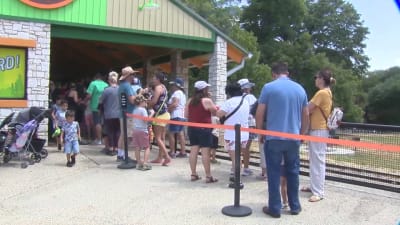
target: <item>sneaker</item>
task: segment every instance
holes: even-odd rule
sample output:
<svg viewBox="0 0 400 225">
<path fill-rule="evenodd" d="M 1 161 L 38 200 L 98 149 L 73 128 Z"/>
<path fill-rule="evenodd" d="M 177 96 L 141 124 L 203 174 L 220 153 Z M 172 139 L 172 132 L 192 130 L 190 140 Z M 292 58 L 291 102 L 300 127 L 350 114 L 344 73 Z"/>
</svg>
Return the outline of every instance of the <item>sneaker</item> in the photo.
<svg viewBox="0 0 400 225">
<path fill-rule="evenodd" d="M 176 157 L 179 158 L 186 158 L 187 156 L 187 154 L 185 153 L 181 153 L 181 152 L 177 154 Z"/>
<path fill-rule="evenodd" d="M 124 161 L 124 157 L 122 156 L 117 156 L 117 160 L 115 161 L 119 162 Z"/>
<path fill-rule="evenodd" d="M 101 140 L 95 140 L 91 143 L 94 145 L 102 145 L 102 144 Z"/>
<path fill-rule="evenodd" d="M 66 165 L 68 167 L 72 167 L 73 166 L 72 162 L 68 161 Z"/>
<path fill-rule="evenodd" d="M 144 168 L 142 164 L 138 164 L 136 167 L 137 170 L 139 170 L 143 171 L 144 169 L 142 168 Z"/>
<path fill-rule="evenodd" d="M 172 158 L 176 158 L 176 153 L 172 152 L 168 152 L 168 155 Z"/>
<path fill-rule="evenodd" d="M 76 162 L 76 160 L 75 156 L 71 156 L 71 163 L 73 166 Z"/>
<path fill-rule="evenodd" d="M 289 208 L 289 207 L 288 203 L 283 203 L 282 206 L 282 210 L 288 210 Z"/>
<path fill-rule="evenodd" d="M 153 169 L 152 168 L 152 166 L 148 164 L 144 164 L 143 167 L 144 172 L 145 171 Z"/>
<path fill-rule="evenodd" d="M 250 176 L 254 173 L 248 168 L 244 168 L 242 174 L 242 176 Z"/>
</svg>

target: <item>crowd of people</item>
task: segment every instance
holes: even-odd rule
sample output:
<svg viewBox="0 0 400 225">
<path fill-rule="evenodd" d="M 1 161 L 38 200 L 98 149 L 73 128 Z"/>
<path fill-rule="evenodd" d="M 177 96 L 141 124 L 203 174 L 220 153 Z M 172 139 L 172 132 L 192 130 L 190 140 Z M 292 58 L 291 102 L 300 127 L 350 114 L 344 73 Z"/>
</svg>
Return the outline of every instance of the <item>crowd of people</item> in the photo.
<svg viewBox="0 0 400 225">
<path fill-rule="evenodd" d="M 330 87 L 335 81 L 329 68 L 318 72 L 315 77 L 315 85 L 319 90 L 309 102 L 303 87 L 290 78 L 287 64 L 282 62 L 272 64 L 273 81 L 265 84 L 258 99 L 250 92 L 254 84 L 246 78 L 227 84 L 225 91 L 228 99 L 220 105 L 214 104 L 209 91 L 210 84 L 202 80 L 194 82 L 193 93 L 189 99 L 184 92 L 184 80 L 179 77 L 168 82 L 166 74 L 159 71 L 154 73 L 148 87 L 142 87 L 136 71 L 129 66 L 122 69 L 120 75 L 113 71 L 108 74 L 108 83 L 104 82 L 100 74 L 96 75 L 85 90 L 82 85 L 70 84 L 68 90 L 63 92 L 50 86 L 54 110 L 54 130 L 60 129 L 67 136 L 55 135 L 60 151 L 64 143 L 64 150 L 67 155 L 67 167 L 75 165 L 81 139 L 80 127 L 84 127 L 84 136 L 94 144 L 105 144 L 104 150 L 107 155 L 117 156 L 117 161 L 124 160 L 125 141 L 123 137 L 125 132 L 134 151 L 138 170 L 151 170 L 153 164 L 170 165 L 174 158 L 189 158 L 190 180 L 197 181 L 201 179 L 197 169 L 198 155 L 201 151 L 201 158 L 204 169 L 206 183 L 215 183 L 219 180 L 212 175 L 211 164 L 216 163 L 215 152 L 219 145 L 219 129 L 188 126 L 186 131 L 184 126 L 155 121 L 150 123 L 132 115 L 142 116 L 174 121 L 184 121 L 209 124 L 218 123 L 229 125 L 239 124 L 245 128 L 254 128 L 296 134 L 308 134 L 321 137 L 328 137 L 328 129 L 326 125 L 326 119 L 332 108 L 332 94 Z M 268 181 L 268 206 L 263 207 L 263 212 L 275 218 L 280 218 L 282 209 L 289 210 L 293 216 L 301 212 L 299 197 L 299 175 L 300 159 L 299 154 L 301 141 L 275 136 L 265 136 L 242 131 L 240 147 L 243 159 L 240 167 L 242 176 L 250 176 L 254 173 L 249 167 L 251 141 L 258 139 L 260 155 L 261 174 L 257 178 Z M 310 187 L 302 187 L 301 191 L 311 192 L 310 203 L 322 200 L 324 196 L 325 160 L 326 144 L 311 142 L 309 151 L 310 159 Z M 222 143 L 232 162 L 229 179 L 233 185 L 235 162 L 235 134 L 233 130 L 225 130 Z M 127 131 L 122 128 L 121 93 L 126 95 Z M 154 141 L 159 151 L 155 159 L 150 160 L 150 145 Z M 190 146 L 190 155 L 186 153 L 186 144 Z M 169 151 L 166 144 L 167 130 Z M 187 134 L 189 143 L 185 143 Z M 240 181 L 241 187 L 245 186 Z"/>
</svg>

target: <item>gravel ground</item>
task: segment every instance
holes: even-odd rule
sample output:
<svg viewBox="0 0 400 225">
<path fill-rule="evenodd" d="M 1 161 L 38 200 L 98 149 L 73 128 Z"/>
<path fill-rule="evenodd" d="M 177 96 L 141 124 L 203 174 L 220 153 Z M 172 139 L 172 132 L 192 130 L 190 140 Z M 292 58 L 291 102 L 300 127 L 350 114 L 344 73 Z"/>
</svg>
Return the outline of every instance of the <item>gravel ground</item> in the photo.
<svg viewBox="0 0 400 225">
<path fill-rule="evenodd" d="M 217 183 L 206 184 L 200 158 L 198 170 L 203 179 L 195 182 L 190 182 L 188 159 L 175 159 L 169 167 L 154 165 L 151 171 L 141 171 L 133 169 L 125 170 L 117 169 L 115 158 L 100 153 L 101 146 L 83 145 L 81 149 L 83 154 L 79 155 L 77 165 L 72 168 L 65 167 L 65 156 L 52 147 L 48 147 L 49 153 L 48 159 L 22 170 L 18 161 L 12 161 L 8 164 L 0 164 L 0 224 L 8 225 L 15 224 L 116 224 L 149 224 L 153 225 L 178 224 L 225 224 L 229 225 L 242 224 L 333 224 L 380 224 L 395 225 L 399 223 L 400 215 L 400 194 L 327 181 L 326 187 L 326 198 L 318 203 L 307 202 L 309 195 L 305 193 L 300 193 L 303 210 L 297 217 L 283 211 L 281 219 L 274 219 L 262 213 L 261 209 L 267 202 L 266 183 L 256 180 L 254 176 L 243 178 L 245 187 L 241 192 L 241 204 L 252 208 L 252 215 L 245 217 L 229 217 L 222 214 L 221 209 L 225 206 L 233 205 L 233 190 L 227 187 L 230 163 L 226 161 L 212 167 L 213 175 L 221 180 Z M 308 184 L 308 178 L 300 176 L 301 185 Z M 255 174 L 260 173 L 259 168 L 253 167 Z M 157 148 L 153 148 L 152 156 L 155 156 Z"/>
</svg>

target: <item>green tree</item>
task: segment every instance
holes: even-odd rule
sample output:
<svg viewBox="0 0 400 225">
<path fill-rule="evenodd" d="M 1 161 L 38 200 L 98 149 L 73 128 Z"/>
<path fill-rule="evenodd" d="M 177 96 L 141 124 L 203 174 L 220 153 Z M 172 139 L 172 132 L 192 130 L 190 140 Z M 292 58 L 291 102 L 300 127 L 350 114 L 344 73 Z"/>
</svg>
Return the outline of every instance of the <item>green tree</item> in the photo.
<svg viewBox="0 0 400 225">
<path fill-rule="evenodd" d="M 240 0 L 223 0 L 219 1 L 211 0 L 184 0 L 183 2 L 196 12 L 229 36 L 246 49 L 253 54 L 252 59 L 246 59 L 245 67 L 228 78 L 228 81 L 233 82 L 245 77 L 256 83 L 256 87 L 254 89 L 254 93 L 257 95 L 264 84 L 272 79 L 269 66 L 260 62 L 261 53 L 259 49 L 259 45 L 257 39 L 253 33 L 245 30 L 241 29 L 239 21 L 242 10 L 237 4 L 241 2 Z M 190 81 L 193 82 L 200 79 L 207 79 L 208 75 L 208 67 L 198 69 L 192 69 L 190 72 Z M 230 69 L 238 65 L 235 63 L 228 63 L 228 68 Z"/>
<path fill-rule="evenodd" d="M 376 71 L 369 74 L 363 81 L 363 86 L 365 90 L 368 90 L 368 103 L 366 107 L 366 122 L 381 124 L 396 125 L 400 125 L 400 117 L 397 115 L 400 110 L 400 67 L 394 67 L 384 71 Z"/>
<path fill-rule="evenodd" d="M 312 40 L 315 46 L 316 52 L 322 52 L 326 54 L 330 60 L 336 64 L 342 65 L 346 69 L 352 69 L 356 75 L 361 76 L 367 72 L 368 64 L 368 58 L 364 53 L 366 35 L 369 33 L 367 28 L 363 26 L 359 15 L 356 11 L 351 3 L 348 3 L 343 0 L 307 0 L 307 4 L 308 12 L 304 24 L 307 32 L 311 34 Z"/>
</svg>

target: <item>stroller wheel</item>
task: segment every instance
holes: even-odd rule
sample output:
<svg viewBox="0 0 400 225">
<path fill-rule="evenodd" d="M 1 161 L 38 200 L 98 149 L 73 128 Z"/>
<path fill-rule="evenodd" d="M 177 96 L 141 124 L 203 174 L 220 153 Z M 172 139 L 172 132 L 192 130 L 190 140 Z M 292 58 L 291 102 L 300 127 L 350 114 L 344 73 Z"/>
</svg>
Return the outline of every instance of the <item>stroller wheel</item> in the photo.
<svg viewBox="0 0 400 225">
<path fill-rule="evenodd" d="M 3 158 L 3 162 L 6 163 L 8 163 L 12 158 L 11 154 L 7 153 L 9 154 L 4 154 Z"/>
<path fill-rule="evenodd" d="M 35 154 L 31 154 L 33 155 L 31 156 L 33 161 L 36 163 L 39 163 L 40 162 L 42 158 L 40 154 L 36 153 Z"/>
<path fill-rule="evenodd" d="M 21 168 L 24 169 L 28 167 L 28 164 L 24 162 L 25 163 L 21 163 Z"/>
<path fill-rule="evenodd" d="M 43 149 L 40 151 L 40 155 L 42 159 L 44 159 L 48 156 L 48 152 L 47 149 Z"/>
</svg>

